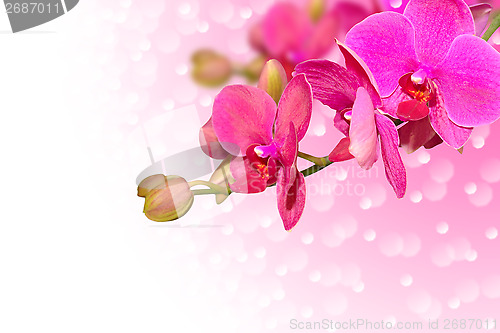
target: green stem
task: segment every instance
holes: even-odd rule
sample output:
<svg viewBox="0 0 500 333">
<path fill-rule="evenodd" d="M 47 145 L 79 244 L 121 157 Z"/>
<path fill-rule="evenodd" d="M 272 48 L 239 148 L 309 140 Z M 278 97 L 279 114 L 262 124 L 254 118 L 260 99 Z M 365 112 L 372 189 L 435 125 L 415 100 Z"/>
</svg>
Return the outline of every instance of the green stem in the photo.
<svg viewBox="0 0 500 333">
<path fill-rule="evenodd" d="M 493 19 L 489 27 L 482 37 L 485 41 L 488 41 L 494 33 L 496 30 L 500 28 L 500 13 L 497 13 L 497 14 Z"/>
<path fill-rule="evenodd" d="M 193 195 L 206 195 L 213 194 L 217 194 L 219 193 L 214 193 L 214 191 L 210 189 L 199 189 L 195 190 L 192 190 Z"/>
<path fill-rule="evenodd" d="M 196 180 L 188 183 L 189 187 L 200 186 L 206 186 L 210 188 L 211 189 L 197 190 L 192 190 L 195 195 L 200 194 L 230 194 L 227 192 L 229 192 L 226 188 L 207 181 L 200 180 Z"/>
<path fill-rule="evenodd" d="M 334 163 L 329 161 L 328 162 L 328 163 L 322 166 L 320 165 L 314 165 L 304 170 L 300 171 L 304 176 L 305 177 L 307 177 L 313 174 L 318 172 L 332 164 Z"/>
<path fill-rule="evenodd" d="M 302 158 L 311 162 L 318 166 L 322 166 L 322 167 L 326 166 L 330 164 L 330 162 L 328 159 L 328 157 L 316 157 L 299 151 L 298 153 L 298 157 Z"/>
</svg>

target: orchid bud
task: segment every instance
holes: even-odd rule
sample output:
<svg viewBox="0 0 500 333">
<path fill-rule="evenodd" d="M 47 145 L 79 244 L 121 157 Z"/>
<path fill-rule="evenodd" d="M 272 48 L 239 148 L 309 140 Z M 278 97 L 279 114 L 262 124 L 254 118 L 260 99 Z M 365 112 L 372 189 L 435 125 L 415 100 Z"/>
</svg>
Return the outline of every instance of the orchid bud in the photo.
<svg viewBox="0 0 500 333">
<path fill-rule="evenodd" d="M 245 76 L 248 81 L 253 82 L 258 81 L 266 61 L 266 58 L 263 56 L 258 56 L 240 70 L 241 74 Z"/>
<path fill-rule="evenodd" d="M 138 187 L 138 194 L 136 194 L 140 197 L 146 197 L 147 194 L 156 187 L 164 185 L 166 180 L 165 176 L 160 174 L 150 176 L 146 178 L 142 181 L 141 182 Z"/>
<path fill-rule="evenodd" d="M 192 75 L 193 79 L 199 84 L 207 86 L 217 86 L 222 84 L 230 78 L 232 74 L 232 64 L 228 58 L 211 50 L 205 49 L 196 52 L 192 57 L 193 68 Z"/>
<path fill-rule="evenodd" d="M 186 214 L 191 207 L 194 201 L 194 196 L 189 185 L 185 179 L 177 176 L 172 176 L 154 175 L 143 180 L 138 187 L 138 195 L 145 197 L 144 213 L 148 219 L 158 222 L 165 222 L 174 220 L 179 218 Z"/>
<path fill-rule="evenodd" d="M 278 104 L 282 94 L 287 84 L 287 75 L 283 67 L 280 62 L 274 59 L 270 59 L 265 65 L 263 69 L 258 83 L 258 87 L 266 91 L 274 100 Z"/>
<path fill-rule="evenodd" d="M 310 17 L 313 22 L 317 22 L 323 15 L 325 11 L 326 3 L 325 5 L 325 0 L 309 0 L 307 7 L 309 14 Z"/>
<path fill-rule="evenodd" d="M 230 163 L 232 156 L 228 156 L 227 158 L 222 161 L 222 162 L 212 175 L 209 181 L 214 184 L 218 185 L 226 189 L 228 193 L 222 193 L 216 194 L 216 204 L 220 204 L 225 201 L 231 192 L 229 185 L 232 178 L 230 168 Z"/>
</svg>

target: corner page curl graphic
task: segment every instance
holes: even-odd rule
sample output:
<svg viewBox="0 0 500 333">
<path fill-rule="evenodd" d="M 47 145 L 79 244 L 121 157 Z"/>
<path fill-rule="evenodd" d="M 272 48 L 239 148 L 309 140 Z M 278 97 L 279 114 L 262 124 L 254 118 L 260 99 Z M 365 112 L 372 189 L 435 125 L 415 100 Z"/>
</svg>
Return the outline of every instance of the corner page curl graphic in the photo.
<svg viewBox="0 0 500 333">
<path fill-rule="evenodd" d="M 3 0 L 13 33 L 19 32 L 25 30 L 38 26 L 53 20 L 65 14 L 75 7 L 78 4 L 79 0 Z"/>
</svg>

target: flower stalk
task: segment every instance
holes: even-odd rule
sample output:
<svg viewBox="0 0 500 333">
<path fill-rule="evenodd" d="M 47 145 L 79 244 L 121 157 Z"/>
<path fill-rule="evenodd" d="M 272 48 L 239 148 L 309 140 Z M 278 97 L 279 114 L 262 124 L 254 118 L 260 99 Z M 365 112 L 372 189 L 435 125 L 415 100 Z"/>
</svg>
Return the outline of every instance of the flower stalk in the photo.
<svg viewBox="0 0 500 333">
<path fill-rule="evenodd" d="M 488 41 L 495 32 L 497 30 L 500 28 L 500 13 L 497 13 L 497 14 L 493 19 L 489 27 L 482 37 L 485 41 Z"/>
</svg>

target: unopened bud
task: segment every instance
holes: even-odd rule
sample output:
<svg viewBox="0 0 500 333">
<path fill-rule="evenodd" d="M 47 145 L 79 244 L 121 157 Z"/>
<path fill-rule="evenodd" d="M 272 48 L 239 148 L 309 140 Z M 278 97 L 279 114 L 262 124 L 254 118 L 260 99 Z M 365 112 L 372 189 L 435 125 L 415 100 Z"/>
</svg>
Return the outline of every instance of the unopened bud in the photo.
<svg viewBox="0 0 500 333">
<path fill-rule="evenodd" d="M 165 186 L 166 178 L 164 175 L 158 174 L 157 175 L 153 175 L 148 177 L 141 181 L 141 182 L 138 186 L 138 194 L 136 194 L 140 197 L 146 197 L 146 196 L 150 191 L 159 186 Z"/>
<path fill-rule="evenodd" d="M 266 58 L 264 56 L 260 55 L 254 59 L 248 64 L 243 67 L 240 71 L 242 75 L 244 75 L 249 82 L 253 82 L 258 81 L 264 66 L 266 62 Z"/>
<path fill-rule="evenodd" d="M 138 196 L 145 196 L 144 214 L 151 220 L 158 222 L 165 222 L 174 220 L 179 218 L 186 214 L 191 207 L 194 201 L 194 196 L 187 181 L 183 177 L 173 176 L 154 175 L 143 180 L 138 187 Z"/>
<path fill-rule="evenodd" d="M 192 75 L 193 79 L 199 84 L 207 86 L 217 86 L 226 82 L 232 76 L 232 64 L 228 58 L 213 51 L 208 49 L 197 51 L 192 57 L 192 62 L 193 66 Z"/>
<path fill-rule="evenodd" d="M 274 100 L 278 104 L 282 94 L 287 84 L 287 75 L 283 67 L 280 62 L 274 59 L 270 59 L 265 65 L 260 76 L 258 87 L 266 91 Z"/>
<path fill-rule="evenodd" d="M 326 7 L 325 0 L 309 0 L 308 7 L 309 16 L 313 22 L 317 22 L 323 16 Z"/>
</svg>

